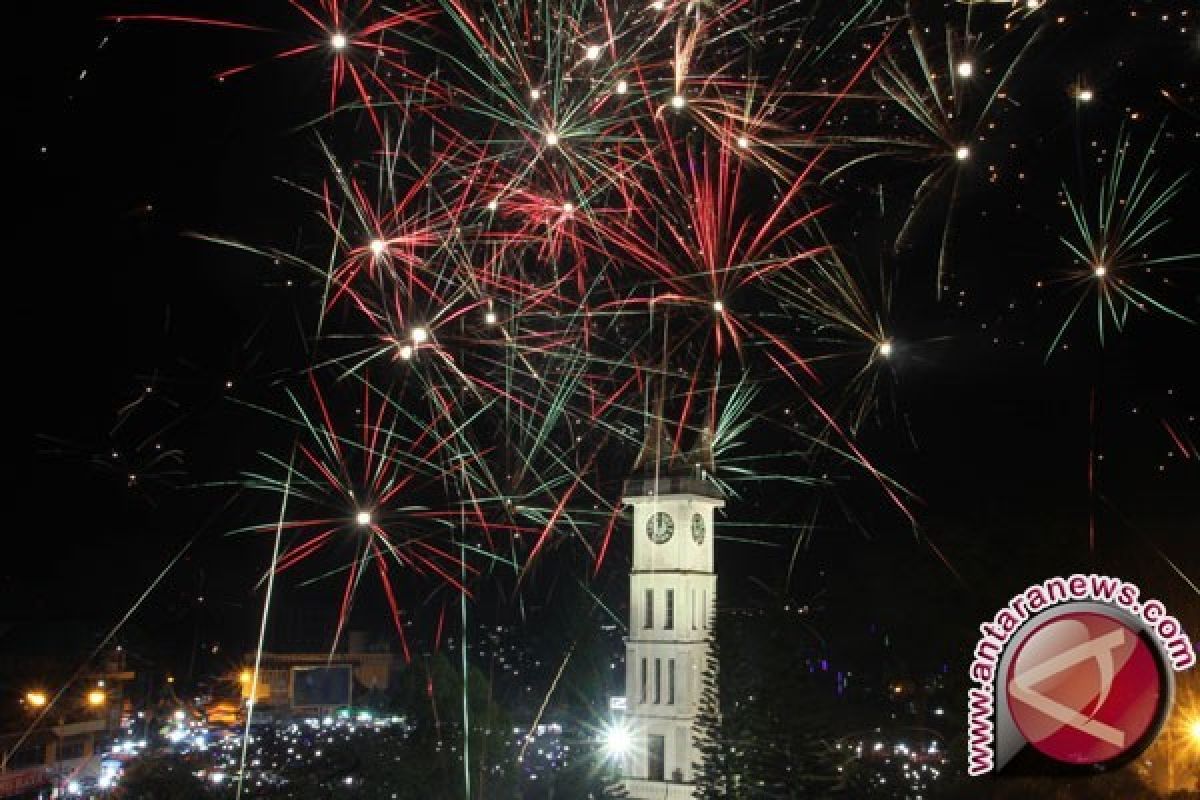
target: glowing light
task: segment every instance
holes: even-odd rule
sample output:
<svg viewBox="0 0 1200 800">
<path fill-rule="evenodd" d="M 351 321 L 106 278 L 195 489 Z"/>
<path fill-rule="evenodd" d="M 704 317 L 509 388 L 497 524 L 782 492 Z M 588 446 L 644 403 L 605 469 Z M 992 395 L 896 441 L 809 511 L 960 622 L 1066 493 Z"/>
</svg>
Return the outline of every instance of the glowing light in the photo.
<svg viewBox="0 0 1200 800">
<path fill-rule="evenodd" d="M 26 703 L 32 707 L 37 708 L 43 707 L 48 703 L 48 698 L 45 692 L 37 690 L 27 692 L 25 696 Z"/>
<path fill-rule="evenodd" d="M 428 330 L 423 327 L 417 327 L 412 329 L 411 334 L 412 341 L 417 344 L 421 344 L 428 340 L 429 336 Z"/>
<path fill-rule="evenodd" d="M 1026 7 L 1031 10 L 1035 10 L 1039 8 L 1041 4 L 1041 0 L 1026 0 Z"/>
<path fill-rule="evenodd" d="M 414 352 L 412 346 L 407 344 L 399 347 L 399 355 L 402 360 L 410 360 L 412 357 Z"/>
<path fill-rule="evenodd" d="M 106 695 L 104 691 L 97 689 L 89 692 L 86 697 L 86 700 L 89 706 L 96 707 L 104 705 L 106 701 Z"/>
<path fill-rule="evenodd" d="M 381 256 L 385 251 L 387 246 L 385 241 L 381 239 L 374 239 L 369 243 L 369 248 L 373 255 L 377 257 Z"/>
<path fill-rule="evenodd" d="M 686 104 L 686 100 L 684 96 L 680 94 L 677 94 L 672 97 L 670 102 L 672 107 L 678 110 L 683 108 Z"/>
<path fill-rule="evenodd" d="M 488 202 L 487 206 L 488 210 L 494 212 L 498 210 L 499 204 L 497 199 L 493 199 Z"/>
<path fill-rule="evenodd" d="M 626 80 L 619 80 L 616 85 L 616 90 L 615 88 L 617 94 L 626 94 L 628 90 L 628 84 Z"/>
<path fill-rule="evenodd" d="M 890 340 L 884 340 L 879 345 L 879 352 L 882 357 L 889 358 L 892 354 L 894 350 L 894 346 Z"/>
<path fill-rule="evenodd" d="M 531 99 L 536 100 L 540 99 L 541 95 L 540 89 L 532 88 L 530 92 Z"/>
<path fill-rule="evenodd" d="M 604 750 L 607 756 L 612 759 L 620 759 L 632 750 L 633 742 L 633 736 L 630 730 L 620 723 L 614 723 L 605 729 L 602 736 Z"/>
<path fill-rule="evenodd" d="M 575 208 L 574 204 L 569 201 L 563 202 L 562 208 L 563 212 L 569 214 L 573 212 Z"/>
<path fill-rule="evenodd" d="M 244 684 L 249 683 L 252 679 L 252 673 L 248 670 L 243 670 L 239 675 L 239 682 Z"/>
<path fill-rule="evenodd" d="M 372 521 L 372 516 L 370 512 L 365 510 L 361 510 L 356 513 L 355 520 L 357 525 L 363 527 L 371 525 Z"/>
<path fill-rule="evenodd" d="M 969 61 L 961 61 L 957 66 L 956 70 L 959 76 L 965 78 L 970 77 L 973 73 L 973 63 Z"/>
<path fill-rule="evenodd" d="M 332 48 L 337 51 L 345 49 L 348 44 L 348 40 L 345 34 L 339 32 L 332 35 L 330 42 Z"/>
<path fill-rule="evenodd" d="M 1077 93 L 1077 99 L 1081 102 L 1088 103 L 1094 98 L 1094 93 L 1092 89 L 1082 88 Z"/>
<path fill-rule="evenodd" d="M 655 0 L 651 5 L 652 9 L 659 11 L 664 10 L 666 5 L 665 0 Z"/>
<path fill-rule="evenodd" d="M 588 60 L 595 61 L 599 59 L 602 49 L 599 45 L 589 45 L 586 50 L 586 57 Z"/>
<path fill-rule="evenodd" d="M 750 141 L 748 137 L 744 135 L 742 135 L 737 138 L 737 144 L 739 148 L 743 149 L 747 149 L 750 145 Z"/>
<path fill-rule="evenodd" d="M 559 136 L 555 131 L 550 131 L 545 134 L 544 140 L 545 139 L 546 146 L 555 147 L 559 144 Z"/>
<path fill-rule="evenodd" d="M 724 303 L 720 300 L 715 300 L 712 305 L 713 311 L 717 313 L 723 313 L 724 309 Z"/>
<path fill-rule="evenodd" d="M 1200 718 L 1197 718 L 1188 725 L 1188 737 L 1198 746 L 1200 746 Z"/>
<path fill-rule="evenodd" d="M 1099 264 L 1094 267 L 1093 273 L 1096 278 L 1104 278 L 1107 274 L 1107 269 L 1105 265 Z"/>
<path fill-rule="evenodd" d="M 955 151 L 955 156 L 958 161 L 966 161 L 970 156 L 970 150 L 968 146 L 964 145 L 960 145 Z"/>
<path fill-rule="evenodd" d="M 493 311 L 487 311 L 484 318 L 485 324 L 489 325 L 489 326 L 497 324 L 498 320 L 497 314 Z"/>
</svg>

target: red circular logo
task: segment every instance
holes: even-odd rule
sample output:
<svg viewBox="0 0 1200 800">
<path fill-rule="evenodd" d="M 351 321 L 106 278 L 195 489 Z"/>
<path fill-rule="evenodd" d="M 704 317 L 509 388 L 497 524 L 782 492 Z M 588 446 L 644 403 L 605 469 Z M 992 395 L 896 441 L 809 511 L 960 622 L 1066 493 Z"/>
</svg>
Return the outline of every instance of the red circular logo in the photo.
<svg viewBox="0 0 1200 800">
<path fill-rule="evenodd" d="M 1142 744 L 1164 701 L 1161 665 L 1143 638 L 1118 619 L 1096 612 L 1074 612 L 1058 616 L 1035 629 L 1021 644 L 1009 667 L 1006 686 L 1011 717 L 1025 739 L 1044 755 L 1061 762 L 1080 765 L 1095 764 L 1116 759 Z"/>
</svg>

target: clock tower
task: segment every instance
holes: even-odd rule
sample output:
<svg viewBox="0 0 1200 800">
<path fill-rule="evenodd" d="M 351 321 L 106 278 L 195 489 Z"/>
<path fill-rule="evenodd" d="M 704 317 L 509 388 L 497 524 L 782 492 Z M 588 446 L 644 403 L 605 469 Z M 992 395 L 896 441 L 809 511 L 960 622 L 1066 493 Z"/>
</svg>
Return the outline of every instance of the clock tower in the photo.
<svg viewBox="0 0 1200 800">
<path fill-rule="evenodd" d="M 672 443 L 665 437 L 659 415 L 652 423 L 632 476 L 624 483 L 622 503 L 632 507 L 633 533 L 629 634 L 626 643 L 626 704 L 632 746 L 623 766 L 627 791 L 632 798 L 679 800 L 692 797 L 694 768 L 702 756 L 695 744 L 693 727 L 701 698 L 716 589 L 714 558 L 714 510 L 725 506 L 722 492 L 706 478 L 713 467 L 710 436 L 704 431 L 691 457 L 673 457 Z"/>
</svg>

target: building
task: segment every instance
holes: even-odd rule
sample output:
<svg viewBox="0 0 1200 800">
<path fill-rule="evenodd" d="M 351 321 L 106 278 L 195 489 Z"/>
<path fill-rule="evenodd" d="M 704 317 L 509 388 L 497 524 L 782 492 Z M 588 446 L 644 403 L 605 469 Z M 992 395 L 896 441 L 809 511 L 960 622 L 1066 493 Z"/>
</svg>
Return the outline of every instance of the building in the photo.
<svg viewBox="0 0 1200 800">
<path fill-rule="evenodd" d="M 626 644 L 626 719 L 633 743 L 622 767 L 630 797 L 660 800 L 681 800 L 692 797 L 694 767 L 701 759 L 692 731 L 700 702 L 709 649 L 708 638 L 716 591 L 713 536 L 714 510 L 724 506 L 723 494 L 705 477 L 712 464 L 708 435 L 702 433 L 700 447 L 688 458 L 672 458 L 673 446 L 658 423 L 653 424 L 633 473 L 624 485 L 622 503 L 633 508 L 633 534 L 629 634 Z"/>
<path fill-rule="evenodd" d="M 371 652 L 365 646 L 365 636 L 355 631 L 350 635 L 347 652 L 331 653 L 262 653 L 256 687 L 252 686 L 256 658 L 254 653 L 247 654 L 238 678 L 243 701 L 253 696 L 258 710 L 272 709 L 289 713 L 304 713 L 320 715 L 353 705 L 371 692 L 386 692 L 392 684 L 393 672 L 399 668 L 399 662 L 391 652 Z"/>
</svg>

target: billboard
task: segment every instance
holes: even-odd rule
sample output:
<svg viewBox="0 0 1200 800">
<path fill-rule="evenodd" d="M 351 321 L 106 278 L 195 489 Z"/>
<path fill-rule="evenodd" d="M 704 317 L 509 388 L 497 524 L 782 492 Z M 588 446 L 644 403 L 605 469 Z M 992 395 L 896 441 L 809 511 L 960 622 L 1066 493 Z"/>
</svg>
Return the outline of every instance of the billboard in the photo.
<svg viewBox="0 0 1200 800">
<path fill-rule="evenodd" d="M 348 665 L 331 665 L 327 666 L 309 667 L 298 666 L 291 669 L 292 699 L 292 707 L 315 706 L 347 706 L 351 704 L 352 682 L 352 667 Z"/>
</svg>

